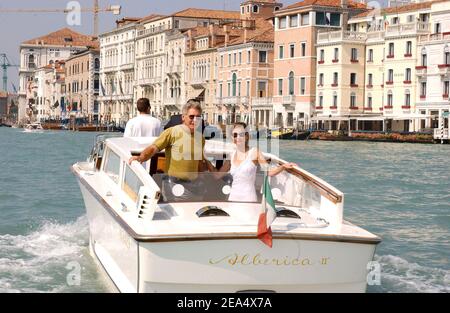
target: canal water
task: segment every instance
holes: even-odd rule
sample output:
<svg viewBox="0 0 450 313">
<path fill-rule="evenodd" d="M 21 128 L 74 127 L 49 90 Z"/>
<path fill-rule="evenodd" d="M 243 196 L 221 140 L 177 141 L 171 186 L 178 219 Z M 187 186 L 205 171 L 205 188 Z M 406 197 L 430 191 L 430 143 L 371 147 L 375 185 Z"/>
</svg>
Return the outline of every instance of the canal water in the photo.
<svg viewBox="0 0 450 313">
<path fill-rule="evenodd" d="M 367 287 L 369 292 L 450 292 L 450 146 L 387 143 L 300 141 L 282 141 L 280 145 L 281 157 L 297 163 L 302 167 L 327 181 L 345 193 L 345 219 L 358 225 L 382 237 L 383 241 L 378 247 L 375 259 L 381 266 L 381 284 Z M 78 186 L 70 170 L 71 164 L 86 158 L 96 134 L 65 132 L 23 133 L 20 129 L 0 128 L 0 292 L 108 292 L 107 285 L 89 254 L 88 247 L 88 224 Z M 70 278 L 79 273 L 80 281 Z"/>
</svg>

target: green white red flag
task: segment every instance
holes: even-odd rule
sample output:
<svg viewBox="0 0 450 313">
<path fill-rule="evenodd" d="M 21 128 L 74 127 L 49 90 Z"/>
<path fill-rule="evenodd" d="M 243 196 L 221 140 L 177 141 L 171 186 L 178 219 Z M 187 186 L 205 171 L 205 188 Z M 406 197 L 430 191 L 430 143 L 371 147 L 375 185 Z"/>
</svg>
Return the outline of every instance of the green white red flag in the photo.
<svg viewBox="0 0 450 313">
<path fill-rule="evenodd" d="M 267 174 L 264 179 L 263 191 L 262 206 L 262 212 L 259 217 L 257 233 L 258 238 L 264 243 L 270 247 L 272 247 L 272 234 L 271 225 L 276 217 L 276 212 L 275 205 L 272 194 Z"/>
</svg>

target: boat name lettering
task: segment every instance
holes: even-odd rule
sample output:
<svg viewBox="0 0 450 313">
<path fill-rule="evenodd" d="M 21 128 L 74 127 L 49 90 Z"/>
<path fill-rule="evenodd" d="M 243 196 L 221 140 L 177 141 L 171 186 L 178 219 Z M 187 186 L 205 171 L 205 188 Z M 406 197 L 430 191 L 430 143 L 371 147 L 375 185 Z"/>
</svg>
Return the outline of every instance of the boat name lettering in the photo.
<svg viewBox="0 0 450 313">
<path fill-rule="evenodd" d="M 329 265 L 330 257 L 322 257 L 315 261 L 307 257 L 303 258 L 286 256 L 284 257 L 269 258 L 261 256 L 261 254 L 252 255 L 248 254 L 242 254 L 234 253 L 221 258 L 210 258 L 208 263 L 213 265 L 222 264 L 228 264 L 232 266 L 242 265 L 245 266 L 296 266 Z"/>
</svg>

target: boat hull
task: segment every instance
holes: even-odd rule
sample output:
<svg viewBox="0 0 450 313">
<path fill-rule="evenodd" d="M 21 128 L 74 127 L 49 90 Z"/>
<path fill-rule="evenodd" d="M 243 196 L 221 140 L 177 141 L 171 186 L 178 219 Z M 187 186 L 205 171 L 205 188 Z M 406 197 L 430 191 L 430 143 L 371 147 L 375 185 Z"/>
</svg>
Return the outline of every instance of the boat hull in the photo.
<svg viewBox="0 0 450 313">
<path fill-rule="evenodd" d="M 376 244 L 335 241 L 329 239 L 293 239 L 287 238 L 277 239 L 275 234 L 274 245 L 271 249 L 255 238 L 213 238 L 214 240 L 198 240 L 190 238 L 152 239 L 136 239 L 117 219 L 101 198 L 92 190 L 80 183 L 89 222 L 91 250 L 119 292 L 231 292 L 254 291 L 287 292 L 365 292 L 366 288 L 367 267 L 375 252 Z"/>
</svg>

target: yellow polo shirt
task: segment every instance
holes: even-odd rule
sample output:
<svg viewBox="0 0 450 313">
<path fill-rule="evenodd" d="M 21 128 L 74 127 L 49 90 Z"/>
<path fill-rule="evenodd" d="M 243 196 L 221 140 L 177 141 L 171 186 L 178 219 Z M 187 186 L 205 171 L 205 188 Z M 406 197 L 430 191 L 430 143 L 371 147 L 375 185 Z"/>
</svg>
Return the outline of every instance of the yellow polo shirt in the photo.
<svg viewBox="0 0 450 313">
<path fill-rule="evenodd" d="M 165 150 L 166 159 L 165 164 L 165 173 L 174 177 L 187 180 L 195 180 L 198 176 L 199 162 L 203 161 L 204 157 L 204 153 L 205 140 L 201 132 L 196 132 L 192 134 L 187 126 L 183 125 L 178 125 L 164 131 L 154 143 L 154 144 L 160 151 Z"/>
</svg>

